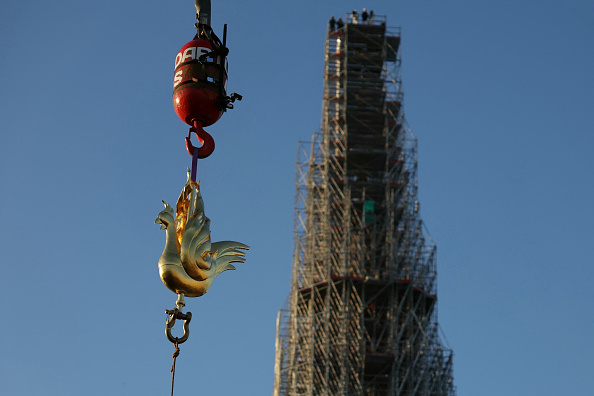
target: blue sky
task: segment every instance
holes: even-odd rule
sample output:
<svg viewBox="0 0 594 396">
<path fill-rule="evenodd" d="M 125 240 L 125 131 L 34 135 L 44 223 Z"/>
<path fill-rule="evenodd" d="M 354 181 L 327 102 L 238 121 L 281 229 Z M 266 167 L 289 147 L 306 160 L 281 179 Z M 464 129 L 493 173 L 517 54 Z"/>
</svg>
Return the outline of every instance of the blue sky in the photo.
<svg viewBox="0 0 594 396">
<path fill-rule="evenodd" d="M 540 0 L 484 2 L 453 0 L 251 2 L 212 0 L 213 27 L 219 34 L 228 22 L 229 90 L 243 94 L 245 99 L 208 130 L 218 144 L 214 155 L 198 164 L 207 214 L 212 220 L 212 240 L 237 240 L 251 245 L 247 263 L 219 276 L 207 296 L 186 301 L 193 315 L 190 340 L 182 345 L 176 373 L 176 395 L 271 395 L 273 379 L 275 317 L 289 290 L 292 246 L 295 161 L 298 140 L 307 140 L 320 125 L 323 82 L 323 48 L 327 19 L 364 7 L 387 16 L 389 26 L 402 26 L 402 66 L 406 117 L 419 141 L 419 187 L 422 215 L 438 247 L 439 319 L 450 346 L 454 349 L 454 376 L 459 395 L 586 395 L 591 393 L 590 369 L 594 346 L 592 227 L 594 221 L 593 132 L 594 77 L 594 3 L 586 0 Z M 0 306 L 4 314 L 0 340 L 0 376 L 3 393 L 13 395 L 120 395 L 129 394 L 160 395 L 169 393 L 172 345 L 164 338 L 165 309 L 174 307 L 175 296 L 161 284 L 156 265 L 166 237 L 153 222 L 162 207 L 161 200 L 175 201 L 185 181 L 185 168 L 191 164 L 183 143 L 188 128 L 175 116 L 171 103 L 174 58 L 179 48 L 194 36 L 193 1 L 120 1 L 82 2 L 4 1 L 0 6 L 0 132 L 0 188 L 1 248 Z"/>
</svg>

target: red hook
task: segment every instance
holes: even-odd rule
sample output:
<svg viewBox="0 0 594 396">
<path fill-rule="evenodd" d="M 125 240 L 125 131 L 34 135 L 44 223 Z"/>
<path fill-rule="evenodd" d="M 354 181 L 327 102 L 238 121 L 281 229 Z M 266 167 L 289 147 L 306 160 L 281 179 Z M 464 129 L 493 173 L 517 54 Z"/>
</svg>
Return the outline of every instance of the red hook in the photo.
<svg viewBox="0 0 594 396">
<path fill-rule="evenodd" d="M 215 144 L 214 140 L 210 134 L 209 134 L 203 129 L 201 121 L 193 121 L 194 126 L 189 129 L 188 137 L 185 138 L 186 142 L 186 147 L 189 154 L 193 156 L 194 150 L 198 150 L 197 155 L 198 158 L 202 159 L 206 158 L 211 155 L 215 148 Z M 199 149 L 192 145 L 190 138 L 193 131 L 202 145 Z"/>
</svg>

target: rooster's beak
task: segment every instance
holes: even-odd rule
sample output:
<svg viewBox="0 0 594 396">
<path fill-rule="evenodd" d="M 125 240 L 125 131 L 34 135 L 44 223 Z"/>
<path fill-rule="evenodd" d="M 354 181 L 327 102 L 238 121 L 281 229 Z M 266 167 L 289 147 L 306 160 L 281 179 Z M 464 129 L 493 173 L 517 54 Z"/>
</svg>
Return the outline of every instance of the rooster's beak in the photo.
<svg viewBox="0 0 594 396">
<path fill-rule="evenodd" d="M 161 224 L 160 230 L 165 230 L 167 227 L 165 223 L 158 217 L 155 221 L 154 224 Z"/>
</svg>

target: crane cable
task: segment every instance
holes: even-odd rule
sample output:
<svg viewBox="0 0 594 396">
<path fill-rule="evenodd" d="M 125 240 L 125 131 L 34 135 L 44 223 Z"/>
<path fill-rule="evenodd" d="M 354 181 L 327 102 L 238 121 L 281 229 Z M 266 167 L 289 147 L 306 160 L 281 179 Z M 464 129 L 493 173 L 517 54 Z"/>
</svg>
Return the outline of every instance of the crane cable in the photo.
<svg viewBox="0 0 594 396">
<path fill-rule="evenodd" d="M 175 347 L 175 351 L 172 355 L 173 360 L 172 367 L 170 371 L 172 373 L 171 392 L 171 396 L 173 396 L 174 388 L 175 369 L 176 363 L 176 359 L 179 355 L 180 354 L 180 350 L 177 342 L 174 343 Z"/>
</svg>

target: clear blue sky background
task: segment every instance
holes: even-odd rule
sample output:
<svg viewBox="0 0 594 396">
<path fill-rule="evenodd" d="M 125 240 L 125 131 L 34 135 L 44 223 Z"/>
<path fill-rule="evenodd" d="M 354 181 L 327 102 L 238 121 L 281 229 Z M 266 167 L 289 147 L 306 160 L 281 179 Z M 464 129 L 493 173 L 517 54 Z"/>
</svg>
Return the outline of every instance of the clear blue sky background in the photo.
<svg viewBox="0 0 594 396">
<path fill-rule="evenodd" d="M 439 321 L 455 354 L 455 379 L 459 395 L 592 395 L 591 367 L 594 354 L 593 265 L 593 208 L 594 2 L 587 0 L 472 1 L 468 0 L 330 1 L 264 1 L 212 0 L 213 26 L 218 33 L 229 23 L 229 90 L 244 94 L 244 101 L 209 130 L 218 144 L 214 155 L 199 164 L 207 215 L 212 219 L 213 240 L 239 240 L 252 246 L 247 263 L 221 275 L 205 297 L 187 300 L 193 315 L 191 340 L 182 345 L 176 378 L 176 395 L 271 395 L 273 379 L 275 317 L 289 290 L 292 246 L 295 160 L 298 140 L 307 140 L 320 125 L 323 82 L 323 49 L 327 19 L 366 7 L 388 17 L 389 26 L 401 26 L 406 117 L 419 141 L 419 189 L 423 217 L 438 247 Z M 191 163 L 182 141 L 188 129 L 174 114 L 171 103 L 174 58 L 179 48 L 194 36 L 193 1 L 32 1 L 4 1 L 0 6 L 0 220 L 1 275 L 0 280 L 0 390 L 5 395 L 169 395 L 172 345 L 164 338 L 165 309 L 174 307 L 175 296 L 159 280 L 157 266 L 166 235 L 152 222 L 162 208 L 161 199 L 175 201 L 185 181 L 185 169 Z"/>
</svg>

